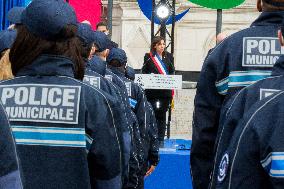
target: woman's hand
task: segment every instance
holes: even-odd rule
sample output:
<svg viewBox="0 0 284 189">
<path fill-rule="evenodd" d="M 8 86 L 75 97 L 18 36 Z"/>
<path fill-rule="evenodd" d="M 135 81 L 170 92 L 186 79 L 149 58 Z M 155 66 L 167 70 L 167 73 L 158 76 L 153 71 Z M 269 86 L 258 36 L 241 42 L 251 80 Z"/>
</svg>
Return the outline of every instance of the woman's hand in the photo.
<svg viewBox="0 0 284 189">
<path fill-rule="evenodd" d="M 146 173 L 145 176 L 146 177 L 152 174 L 153 171 L 155 170 L 156 166 L 152 165 L 151 166 Z"/>
</svg>

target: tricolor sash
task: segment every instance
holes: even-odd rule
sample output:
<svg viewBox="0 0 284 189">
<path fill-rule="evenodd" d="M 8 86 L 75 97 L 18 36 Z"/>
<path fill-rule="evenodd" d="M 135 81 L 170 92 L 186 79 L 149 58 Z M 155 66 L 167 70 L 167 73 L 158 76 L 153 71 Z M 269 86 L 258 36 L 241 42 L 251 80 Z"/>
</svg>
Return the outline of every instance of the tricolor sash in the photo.
<svg viewBox="0 0 284 189">
<path fill-rule="evenodd" d="M 156 55 L 158 54 L 156 52 L 154 57 L 151 51 L 150 53 L 150 57 L 152 60 L 159 73 L 163 75 L 168 75 L 168 71 L 165 64 L 163 62 L 160 56 Z M 174 90 L 172 90 L 172 98 L 174 95 Z"/>
<path fill-rule="evenodd" d="M 154 57 L 151 51 L 150 53 L 150 56 L 155 65 L 158 70 L 159 73 L 163 75 L 168 75 L 168 71 L 165 65 L 160 57 L 159 57 L 156 53 Z"/>
</svg>

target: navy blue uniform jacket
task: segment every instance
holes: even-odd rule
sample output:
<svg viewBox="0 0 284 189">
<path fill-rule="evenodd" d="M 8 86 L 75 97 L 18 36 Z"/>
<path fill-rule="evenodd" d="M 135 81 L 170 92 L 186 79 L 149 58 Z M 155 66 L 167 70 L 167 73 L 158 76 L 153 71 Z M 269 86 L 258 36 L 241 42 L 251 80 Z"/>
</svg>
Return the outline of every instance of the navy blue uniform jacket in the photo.
<svg viewBox="0 0 284 189">
<path fill-rule="evenodd" d="M 214 145 L 216 138 L 219 122 L 220 111 L 224 104 L 236 93 L 242 88 L 247 86 L 261 79 L 268 77 L 271 73 L 271 69 L 281 54 L 284 54 L 283 49 L 280 48 L 280 44 L 277 37 L 277 32 L 284 18 L 284 12 L 263 12 L 253 24 L 249 28 L 236 33 L 226 39 L 213 49 L 205 61 L 202 68 L 197 86 L 197 90 L 194 104 L 195 108 L 193 118 L 193 130 L 191 152 L 190 160 L 193 183 L 194 188 L 207 188 L 209 183 L 210 175 L 213 166 L 214 152 Z"/>
<path fill-rule="evenodd" d="M 91 70 L 89 65 L 88 63 L 85 71 L 84 80 L 84 81 L 95 87 L 96 87 L 102 90 L 108 94 L 115 99 L 123 103 L 120 103 L 121 108 L 120 109 L 116 109 L 116 112 L 113 112 L 115 120 L 117 124 L 117 128 L 120 144 L 120 145 L 122 152 L 122 166 L 123 176 L 126 180 L 128 176 L 128 166 L 130 157 L 131 145 L 131 140 L 130 129 L 131 125 L 129 125 L 127 116 L 126 109 L 124 102 L 117 87 L 114 86 L 111 82 L 106 79 L 101 75 Z"/>
<path fill-rule="evenodd" d="M 129 103 L 129 99 L 127 95 L 127 90 L 124 83 L 118 76 L 113 73 L 108 69 L 106 69 L 106 62 L 102 61 L 99 57 L 93 57 L 91 61 L 87 65 L 86 73 L 94 76 L 97 78 L 99 77 L 101 82 L 95 82 L 95 84 L 100 85 L 101 89 L 110 94 L 112 94 L 118 98 L 121 103 L 123 111 L 117 114 L 126 114 L 126 119 L 127 125 L 131 135 L 131 141 L 130 158 L 128 148 L 123 148 L 124 154 L 124 163 L 125 163 L 124 167 L 128 164 L 127 170 L 129 171 L 124 171 L 125 174 L 129 173 L 128 174 L 123 181 L 123 187 L 130 185 L 134 187 L 138 186 L 138 178 L 137 174 L 141 168 L 140 163 L 144 156 L 142 149 L 142 143 L 137 119 L 135 115 L 132 111 Z M 107 79 L 107 82 L 100 77 L 104 75 Z M 129 146 L 127 140 L 123 140 L 127 143 L 123 146 Z M 128 133 L 124 136 L 124 137 L 128 138 Z"/>
<path fill-rule="evenodd" d="M 237 126 L 233 134 L 227 149 L 223 154 L 220 162 L 218 178 L 218 183 L 215 188 L 234 189 L 251 189 L 268 188 L 279 189 L 284 188 L 284 181 L 283 177 L 284 167 L 284 140 L 283 135 L 284 131 L 283 127 L 284 119 L 284 92 L 282 91 L 274 94 L 254 104 Z"/>
<path fill-rule="evenodd" d="M 0 131 L 0 184 L 0 188 L 3 189 L 23 189 L 23 187 L 20 175 L 19 167 L 19 163 L 16 151 L 15 143 L 10 126 L 10 124 L 6 115 L 6 114 L 0 102 L 0 126 L 1 124 Z"/>
<path fill-rule="evenodd" d="M 119 146 L 119 142 L 116 125 L 114 121 L 113 109 L 119 108 L 118 103 L 109 97 L 102 91 L 78 80 L 74 79 L 73 68 L 73 64 L 71 60 L 65 57 L 49 55 L 41 55 L 31 64 L 23 68 L 17 73 L 17 78 L 10 80 L 1 82 L 0 89 L 1 100 L 10 120 L 12 129 L 16 142 L 23 178 L 24 188 L 60 188 L 64 189 L 95 188 L 108 189 L 121 188 L 121 152 Z"/>
<path fill-rule="evenodd" d="M 273 68 L 271 77 L 261 80 L 255 83 L 250 86 L 246 87 L 241 90 L 232 98 L 228 102 L 224 108 L 224 112 L 222 111 L 220 120 L 222 120 L 220 123 L 219 128 L 216 147 L 216 153 L 214 163 L 214 167 L 213 176 L 211 180 L 211 185 L 213 189 L 217 182 L 218 184 L 218 176 L 219 170 L 218 168 L 223 155 L 227 149 L 230 141 L 234 133 L 235 129 L 241 129 L 236 127 L 240 121 L 247 113 L 254 104 L 259 101 L 267 97 L 284 89 L 284 68 L 283 70 L 284 62 L 284 58 L 282 55 Z"/>
</svg>

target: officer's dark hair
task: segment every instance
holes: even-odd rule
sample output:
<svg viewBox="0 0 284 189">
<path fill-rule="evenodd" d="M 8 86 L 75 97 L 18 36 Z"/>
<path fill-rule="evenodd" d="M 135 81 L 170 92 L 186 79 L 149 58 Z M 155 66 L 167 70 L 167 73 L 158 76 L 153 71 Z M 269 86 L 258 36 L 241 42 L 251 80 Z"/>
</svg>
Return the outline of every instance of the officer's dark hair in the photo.
<svg viewBox="0 0 284 189">
<path fill-rule="evenodd" d="M 161 43 L 162 39 L 164 41 L 166 40 L 162 37 L 160 36 L 156 36 L 152 39 L 154 40 L 152 41 L 150 49 L 153 54 L 155 52 L 155 48 L 156 44 L 157 44 Z M 165 53 L 164 51 L 163 53 Z"/>
<path fill-rule="evenodd" d="M 39 37 L 35 35 L 28 31 L 27 27 L 23 25 L 20 25 L 17 30 L 18 31 L 17 36 L 13 45 L 11 48 L 9 58 L 10 58 L 12 70 L 14 75 L 16 75 L 20 69 L 31 64 L 39 55 L 43 54 L 60 55 L 69 58 L 73 61 L 74 65 L 74 75 L 76 79 L 82 80 L 84 76 L 85 65 L 80 53 L 80 40 L 76 36 L 77 31 L 77 27 L 73 25 L 68 25 L 63 28 L 59 34 L 55 36 L 52 40 L 47 40 Z"/>
<path fill-rule="evenodd" d="M 97 22 L 96 29 L 98 29 L 98 27 L 103 26 L 105 26 L 108 31 L 108 27 L 106 22 L 104 21 L 102 21 L 98 23 Z"/>
<path fill-rule="evenodd" d="M 125 64 L 121 64 L 118 60 L 114 59 L 109 62 L 108 63 L 108 67 L 114 67 L 118 69 L 123 72 L 127 71 L 126 70 L 126 65 Z"/>
<path fill-rule="evenodd" d="M 123 67 L 125 66 L 121 64 L 117 59 L 114 59 L 109 62 L 108 63 L 110 66 L 115 67 Z"/>
<path fill-rule="evenodd" d="M 93 44 L 88 44 L 79 39 L 80 41 L 80 48 L 79 48 L 81 56 L 86 59 L 88 59 L 91 51 L 92 47 Z"/>
<path fill-rule="evenodd" d="M 262 11 L 269 11 L 267 12 L 276 11 L 283 11 L 284 9 L 284 0 L 262 0 Z"/>
</svg>

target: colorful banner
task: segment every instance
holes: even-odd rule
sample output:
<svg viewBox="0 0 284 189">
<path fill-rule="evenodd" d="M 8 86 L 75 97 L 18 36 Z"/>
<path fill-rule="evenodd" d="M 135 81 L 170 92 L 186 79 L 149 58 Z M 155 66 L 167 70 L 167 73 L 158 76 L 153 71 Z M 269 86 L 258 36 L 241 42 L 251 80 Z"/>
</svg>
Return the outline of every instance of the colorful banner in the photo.
<svg viewBox="0 0 284 189">
<path fill-rule="evenodd" d="M 85 20 L 88 20 L 91 24 L 94 30 L 96 26 L 96 24 L 100 21 L 101 13 L 101 0 L 69 0 L 69 2 L 74 8 L 75 9 L 78 20 L 79 21 L 81 22 Z"/>
<path fill-rule="evenodd" d="M 102 5 L 101 0 L 69 0 L 69 2 L 75 10 L 79 22 L 86 20 L 88 20 L 91 24 L 93 28 L 94 30 L 96 25 L 100 20 L 101 14 L 101 9 Z M 7 12 L 13 7 L 16 6 L 28 6 L 29 4 L 32 0 L 12 0 L 2 1 L 0 0 L 0 30 L 6 28 L 10 25 L 9 24 L 6 17 Z"/>
</svg>

